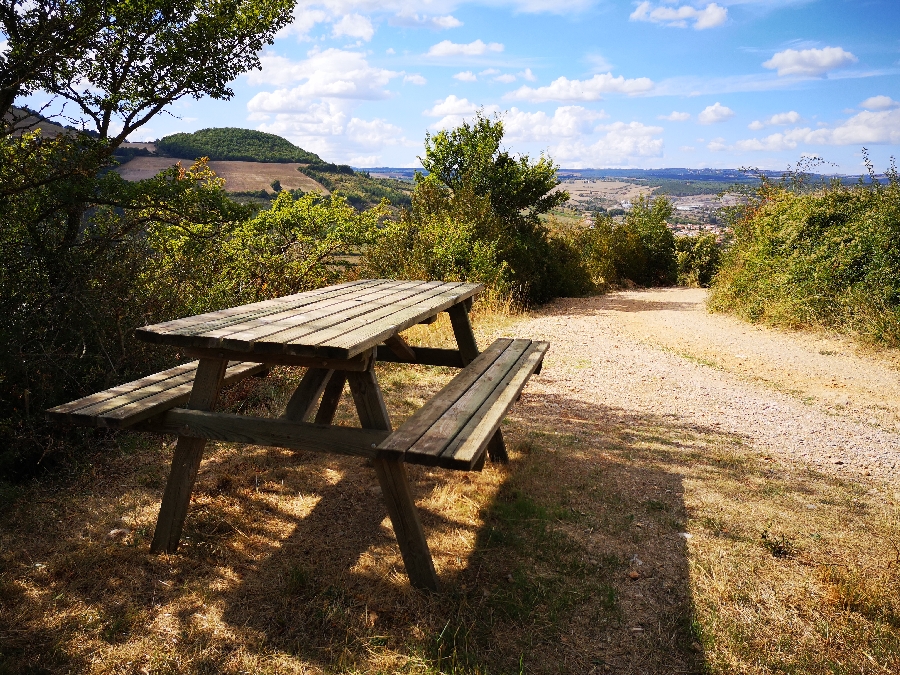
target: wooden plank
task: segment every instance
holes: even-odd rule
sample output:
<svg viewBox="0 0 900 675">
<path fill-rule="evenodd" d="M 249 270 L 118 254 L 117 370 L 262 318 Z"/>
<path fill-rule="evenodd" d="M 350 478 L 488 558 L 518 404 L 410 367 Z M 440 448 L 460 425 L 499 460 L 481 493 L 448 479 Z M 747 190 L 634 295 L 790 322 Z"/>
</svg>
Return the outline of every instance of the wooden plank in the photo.
<svg viewBox="0 0 900 675">
<path fill-rule="evenodd" d="M 282 311 L 218 329 L 200 331 L 197 336 L 210 339 L 215 338 L 221 340 L 215 343 L 225 345 L 225 340 L 251 341 L 259 337 L 275 333 L 284 329 L 304 324 L 311 318 L 328 316 L 349 308 L 357 308 L 408 287 L 415 287 L 423 282 L 395 282 L 366 287 L 349 289 L 340 295 L 317 301 L 300 307 L 288 308 Z"/>
<path fill-rule="evenodd" d="M 447 285 L 440 282 L 417 282 L 417 285 L 395 291 L 363 306 L 359 306 L 322 320 L 313 320 L 277 336 L 278 349 L 310 349 L 322 354 L 341 355 L 353 355 L 348 349 L 322 349 L 319 345 L 328 339 L 342 335 L 348 331 L 368 324 L 380 317 L 395 311 L 397 307 L 409 306 L 434 295 Z M 273 341 L 268 338 L 264 340 L 258 340 L 256 348 L 263 350 L 272 349 L 268 344 Z"/>
<path fill-rule="evenodd" d="M 479 349 L 470 323 L 468 311 L 462 302 L 449 308 L 448 312 L 456 341 L 464 363 L 467 364 L 474 360 L 479 354 Z"/>
<path fill-rule="evenodd" d="M 320 405 L 314 420 L 315 424 L 332 424 L 340 399 L 343 394 L 344 386 L 347 378 L 345 372 L 341 371 L 334 371 L 332 375 L 329 379 L 322 397 Z"/>
<path fill-rule="evenodd" d="M 196 438 L 185 436 L 179 436 L 173 458 L 170 473 L 164 493 L 150 550 L 154 552 L 163 552 L 174 553 L 177 549 L 190 501 L 190 497 L 199 467 L 206 442 L 206 438 Z M 202 359 L 199 363 L 188 407 L 195 410 L 211 410 L 215 405 L 228 363 L 224 360 Z"/>
<path fill-rule="evenodd" d="M 48 416 L 53 418 L 70 413 L 104 402 L 117 396 L 130 393 L 148 386 L 159 384 L 170 378 L 185 374 L 193 375 L 197 367 L 197 360 L 123 384 L 47 410 Z"/>
<path fill-rule="evenodd" d="M 76 425 L 106 428 L 125 428 L 157 414 L 169 408 L 185 403 L 190 397 L 198 362 L 196 361 L 169 370 L 180 372 L 177 376 L 154 382 L 149 377 L 135 382 L 150 381 L 150 385 L 121 394 L 73 412 L 57 413 L 55 409 L 48 411 L 48 418 Z M 231 384 L 263 371 L 267 368 L 263 364 L 232 362 L 226 371 L 224 384 Z M 189 366 L 189 371 L 183 371 Z"/>
<path fill-rule="evenodd" d="M 381 284 L 385 280 L 360 280 L 250 304 L 220 310 L 143 327 L 136 330 L 136 336 L 145 340 L 152 341 L 164 335 L 176 333 L 187 335 L 243 322 L 256 317 L 318 302 L 331 297 L 342 295 L 357 288 L 363 288 Z"/>
<path fill-rule="evenodd" d="M 372 460 L 384 500 L 401 553 L 410 583 L 414 587 L 437 592 L 438 582 L 431 555 L 410 487 L 405 465 L 400 459 L 385 456 L 380 453 Z M 370 370 L 364 373 L 348 373 L 347 375 L 360 419 L 364 428 L 375 428 L 390 432 L 391 424 L 374 372 Z"/>
<path fill-rule="evenodd" d="M 314 345 L 325 353 L 330 351 L 343 352 L 350 352 L 346 347 L 341 347 L 337 351 L 326 345 L 349 332 L 369 326 L 401 311 L 406 308 L 415 307 L 427 307 L 436 298 L 460 285 L 441 282 L 428 282 L 427 286 L 423 285 L 418 293 L 409 295 L 403 298 L 393 298 L 391 302 L 383 302 L 377 307 L 372 307 L 366 312 L 354 317 L 350 317 L 338 324 L 324 327 L 313 333 L 308 334 L 291 342 L 301 342 L 306 345 Z M 399 331 L 387 331 L 386 336 L 391 335 Z"/>
<path fill-rule="evenodd" d="M 415 363 L 417 356 L 415 352 L 401 335 L 394 335 L 385 339 L 385 345 L 399 357 L 406 362 Z"/>
<path fill-rule="evenodd" d="M 485 373 L 513 342 L 509 339 L 498 339 L 468 367 L 458 374 L 428 402 L 414 414 L 378 448 L 383 451 L 401 456 L 421 438 L 460 397 Z"/>
<path fill-rule="evenodd" d="M 466 425 L 445 449 L 440 458 L 438 464 L 443 467 L 453 469 L 471 469 L 479 462 L 490 439 L 499 428 L 503 418 L 515 402 L 529 379 L 543 359 L 549 346 L 548 342 L 534 342 L 502 380 Z"/>
<path fill-rule="evenodd" d="M 288 402 L 282 417 L 289 420 L 304 422 L 310 416 L 334 371 L 322 368 L 309 368 Z"/>
<path fill-rule="evenodd" d="M 470 297 L 484 289 L 481 284 L 463 284 L 455 290 L 449 290 L 431 298 L 425 303 L 407 307 L 374 323 L 369 324 L 325 343 L 320 343 L 318 347 L 333 349 L 348 349 L 351 355 L 381 343 L 386 337 L 400 332 L 416 324 L 424 318 L 436 312 L 444 311 L 466 297 Z"/>
<path fill-rule="evenodd" d="M 224 358 L 249 362 L 258 362 L 270 365 L 283 365 L 303 367 L 311 367 L 338 370 L 350 370 L 361 371 L 370 368 L 374 358 L 374 350 L 358 354 L 350 359 L 330 358 L 319 356 L 270 353 L 246 352 L 219 348 L 183 348 L 183 353 L 189 356 L 197 358 L 207 357 Z"/>
<path fill-rule="evenodd" d="M 394 352 L 383 346 L 378 346 L 376 353 L 376 360 L 385 362 L 404 363 L 414 363 L 424 365 L 453 367 L 460 368 L 464 366 L 460 352 L 455 349 L 451 349 L 420 347 L 410 347 L 415 354 L 415 360 L 411 361 L 398 357 Z"/>
<path fill-rule="evenodd" d="M 417 458 L 417 462 L 427 464 L 432 463 L 436 464 L 443 451 L 463 428 L 491 394 L 531 344 L 531 340 L 514 340 L 475 383 L 451 406 L 445 409 L 444 414 L 407 450 L 405 457 L 414 454 Z"/>
<path fill-rule="evenodd" d="M 263 418 L 176 408 L 141 424 L 138 430 L 231 442 L 268 446 L 324 453 L 332 453 L 373 458 L 377 452 L 374 447 L 388 435 L 387 431 L 305 423 L 281 418 Z"/>
</svg>

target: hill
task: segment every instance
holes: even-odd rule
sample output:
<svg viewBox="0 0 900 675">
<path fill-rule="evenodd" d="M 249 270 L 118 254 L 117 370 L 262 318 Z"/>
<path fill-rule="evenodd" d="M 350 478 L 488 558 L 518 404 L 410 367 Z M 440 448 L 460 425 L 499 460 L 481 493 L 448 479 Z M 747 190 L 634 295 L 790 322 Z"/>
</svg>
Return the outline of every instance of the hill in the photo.
<svg viewBox="0 0 900 675">
<path fill-rule="evenodd" d="M 326 164 L 319 156 L 296 146 L 280 136 L 259 131 L 237 128 L 209 128 L 190 133 L 179 133 L 167 136 L 156 142 L 156 149 L 158 154 L 170 157 L 195 159 L 204 156 L 216 161 L 246 161 L 250 162 Z"/>
</svg>

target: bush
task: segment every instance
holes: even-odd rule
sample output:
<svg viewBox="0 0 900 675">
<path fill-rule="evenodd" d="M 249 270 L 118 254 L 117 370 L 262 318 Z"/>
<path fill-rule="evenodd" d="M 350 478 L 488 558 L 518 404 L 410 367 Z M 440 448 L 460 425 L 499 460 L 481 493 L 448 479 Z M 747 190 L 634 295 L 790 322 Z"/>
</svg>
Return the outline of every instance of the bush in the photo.
<svg viewBox="0 0 900 675">
<path fill-rule="evenodd" d="M 711 233 L 702 233 L 697 236 L 681 236 L 675 238 L 675 249 L 678 269 L 677 283 L 684 286 L 703 287 L 708 287 L 719 267 L 721 260 L 721 250 L 715 235 Z"/>
<path fill-rule="evenodd" d="M 813 192 L 803 187 L 802 177 L 791 175 L 779 184 L 765 180 L 734 228 L 734 240 L 716 277 L 709 305 L 714 310 L 732 312 L 751 321 L 794 328 L 807 327 L 833 328 L 893 347 L 900 347 L 900 179 L 892 165 L 886 186 L 873 179 L 871 184 L 845 186 L 836 181 Z"/>
</svg>

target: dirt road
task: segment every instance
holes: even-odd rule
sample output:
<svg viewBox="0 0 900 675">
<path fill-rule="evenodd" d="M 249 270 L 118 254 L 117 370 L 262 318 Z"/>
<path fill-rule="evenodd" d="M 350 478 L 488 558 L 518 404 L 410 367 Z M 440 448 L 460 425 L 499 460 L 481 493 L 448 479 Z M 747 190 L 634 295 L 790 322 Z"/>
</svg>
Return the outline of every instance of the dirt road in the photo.
<svg viewBox="0 0 900 675">
<path fill-rule="evenodd" d="M 856 473 L 894 480 L 900 470 L 900 371 L 897 356 L 863 349 L 846 338 L 818 334 L 780 331 L 751 325 L 727 316 L 707 313 L 704 306 L 706 291 L 698 289 L 655 289 L 619 292 L 596 298 L 558 301 L 516 331 L 553 343 L 543 377 L 535 378 L 530 387 L 540 392 L 569 391 L 573 397 L 633 412 L 672 416 L 682 423 L 711 427 L 742 437 L 748 446 L 842 474 Z"/>
</svg>

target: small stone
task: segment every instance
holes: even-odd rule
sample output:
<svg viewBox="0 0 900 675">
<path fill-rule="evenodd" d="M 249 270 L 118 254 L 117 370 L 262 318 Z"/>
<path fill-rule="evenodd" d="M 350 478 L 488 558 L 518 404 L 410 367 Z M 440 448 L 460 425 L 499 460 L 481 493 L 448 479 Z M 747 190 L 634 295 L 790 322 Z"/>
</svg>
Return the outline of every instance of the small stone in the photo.
<svg viewBox="0 0 900 675">
<path fill-rule="evenodd" d="M 641 577 L 640 573 L 635 570 L 631 570 L 628 575 L 630 579 L 635 580 L 639 579 Z"/>
<path fill-rule="evenodd" d="M 112 539 L 116 539 L 127 536 L 130 532 L 126 529 L 122 528 L 117 528 L 110 531 L 107 536 Z"/>
<path fill-rule="evenodd" d="M 842 465 L 845 463 L 841 460 L 837 460 L 833 463 L 835 464 L 838 465 Z"/>
<path fill-rule="evenodd" d="M 515 582 L 514 581 L 514 578 L 512 574 L 508 574 L 510 575 L 507 575 L 507 581 L 511 583 Z"/>
<path fill-rule="evenodd" d="M 687 540 L 691 539 L 693 536 L 692 534 L 685 532 L 681 532 L 683 533 L 679 533 L 679 536 Z"/>
</svg>

